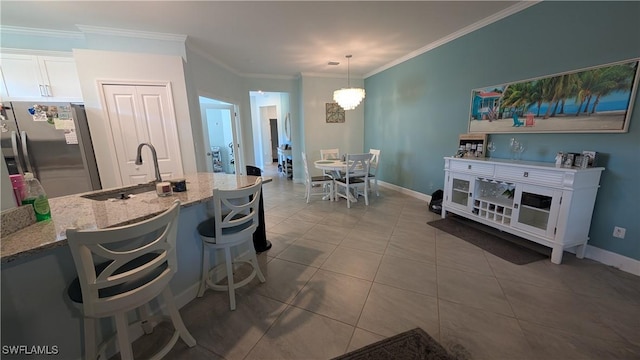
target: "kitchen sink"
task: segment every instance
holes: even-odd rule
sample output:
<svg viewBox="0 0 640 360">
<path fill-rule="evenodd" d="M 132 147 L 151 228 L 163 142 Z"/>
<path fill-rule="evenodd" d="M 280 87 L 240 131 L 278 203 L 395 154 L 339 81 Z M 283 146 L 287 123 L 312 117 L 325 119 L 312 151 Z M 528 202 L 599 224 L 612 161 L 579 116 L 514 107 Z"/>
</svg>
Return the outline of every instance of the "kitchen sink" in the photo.
<svg viewBox="0 0 640 360">
<path fill-rule="evenodd" d="M 138 194 L 157 190 L 156 189 L 155 182 L 151 182 L 153 183 L 139 184 L 137 185 L 108 190 L 96 192 L 89 194 L 81 195 L 81 197 L 93 200 L 100 201 L 105 201 L 111 199 L 123 199 L 121 200 L 129 199 L 131 194 L 132 195 Z"/>
</svg>

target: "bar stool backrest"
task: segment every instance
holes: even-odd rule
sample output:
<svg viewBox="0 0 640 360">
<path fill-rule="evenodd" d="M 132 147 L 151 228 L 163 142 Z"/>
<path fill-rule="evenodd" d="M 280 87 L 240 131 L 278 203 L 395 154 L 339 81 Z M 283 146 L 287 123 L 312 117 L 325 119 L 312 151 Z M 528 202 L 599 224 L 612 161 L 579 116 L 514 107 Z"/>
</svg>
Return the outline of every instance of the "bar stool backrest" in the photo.
<svg viewBox="0 0 640 360">
<path fill-rule="evenodd" d="M 84 316 L 95 317 L 104 317 L 119 312 L 135 309 L 159 295 L 167 285 L 177 270 L 176 241 L 180 203 L 177 199 L 170 208 L 161 214 L 137 223 L 118 227 L 95 230 L 86 230 L 68 229 L 66 233 L 78 274 L 81 289 Z"/>
<path fill-rule="evenodd" d="M 228 241 L 232 242 L 244 237 L 251 236 L 256 229 L 259 223 L 259 207 L 260 195 L 262 187 L 262 178 L 257 178 L 254 184 L 244 188 L 232 190 L 225 190 L 213 189 L 213 206 L 215 226 L 215 235 L 216 243 L 220 244 Z"/>
</svg>

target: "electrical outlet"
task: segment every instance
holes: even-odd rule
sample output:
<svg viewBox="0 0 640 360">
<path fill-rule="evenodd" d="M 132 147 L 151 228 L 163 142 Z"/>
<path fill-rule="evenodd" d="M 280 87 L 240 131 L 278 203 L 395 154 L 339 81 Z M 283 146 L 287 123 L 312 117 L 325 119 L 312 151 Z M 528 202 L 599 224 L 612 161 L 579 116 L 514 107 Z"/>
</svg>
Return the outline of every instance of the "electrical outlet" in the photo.
<svg viewBox="0 0 640 360">
<path fill-rule="evenodd" d="M 613 234 L 614 237 L 624 239 L 626 231 L 626 229 L 625 228 L 617 227 L 618 226 L 614 227 Z"/>
</svg>

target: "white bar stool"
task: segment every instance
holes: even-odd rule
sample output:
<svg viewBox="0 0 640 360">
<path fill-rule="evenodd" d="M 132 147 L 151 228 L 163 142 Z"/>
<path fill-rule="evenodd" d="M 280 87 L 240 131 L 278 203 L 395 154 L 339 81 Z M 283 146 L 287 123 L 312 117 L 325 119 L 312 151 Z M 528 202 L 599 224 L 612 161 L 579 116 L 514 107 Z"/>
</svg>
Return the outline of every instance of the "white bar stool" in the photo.
<svg viewBox="0 0 640 360">
<path fill-rule="evenodd" d="M 259 267 L 253 242 L 253 235 L 259 223 L 259 207 L 262 179 L 258 178 L 253 185 L 235 190 L 213 190 L 213 206 L 214 216 L 199 224 L 197 229 L 203 243 L 203 257 L 201 282 L 198 297 L 202 296 L 207 288 L 219 291 L 228 291 L 231 310 L 236 310 L 235 289 L 248 284 L 256 275 L 262 283 L 266 281 Z M 252 272 L 238 283 L 234 280 L 233 267 L 235 263 L 249 263 L 252 267 Z M 224 250 L 225 262 L 209 269 L 210 249 L 219 250 Z M 222 266 L 226 274 L 227 284 L 217 284 L 211 279 Z M 249 243 L 243 254 L 235 258 L 232 257 L 232 249 Z"/>
<path fill-rule="evenodd" d="M 68 229 L 66 233 L 78 274 L 78 278 L 73 281 L 68 290 L 71 300 L 82 305 L 84 321 L 84 331 L 85 359 L 95 359 L 104 354 L 107 345 L 116 338 L 120 353 L 121 359 L 132 359 L 133 355 L 129 335 L 129 324 L 126 312 L 142 307 L 139 322 L 147 335 L 153 330 L 153 326 L 166 317 L 149 317 L 149 302 L 160 295 L 164 299 L 170 320 L 175 328 L 174 334 L 167 344 L 150 359 L 160 359 L 170 351 L 180 337 L 190 347 L 196 346 L 196 342 L 184 325 L 169 286 L 170 281 L 177 270 L 176 244 L 178 217 L 180 209 L 180 203 L 177 199 L 168 210 L 150 219 L 130 225 L 97 230 L 86 230 Z M 97 345 L 96 332 L 97 318 L 115 317 L 117 334 Z"/>
</svg>

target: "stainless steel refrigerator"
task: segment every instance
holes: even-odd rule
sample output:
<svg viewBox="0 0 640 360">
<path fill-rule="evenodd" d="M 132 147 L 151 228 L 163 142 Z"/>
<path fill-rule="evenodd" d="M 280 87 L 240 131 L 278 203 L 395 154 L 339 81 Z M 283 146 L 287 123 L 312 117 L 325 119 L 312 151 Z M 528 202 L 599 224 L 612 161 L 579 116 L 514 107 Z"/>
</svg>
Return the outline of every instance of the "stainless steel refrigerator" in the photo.
<svg viewBox="0 0 640 360">
<path fill-rule="evenodd" d="M 0 114 L 0 128 L 2 152 L 10 174 L 32 172 L 41 183 L 50 198 L 101 189 L 101 185 L 83 104 L 58 103 L 4 102 Z"/>
</svg>

